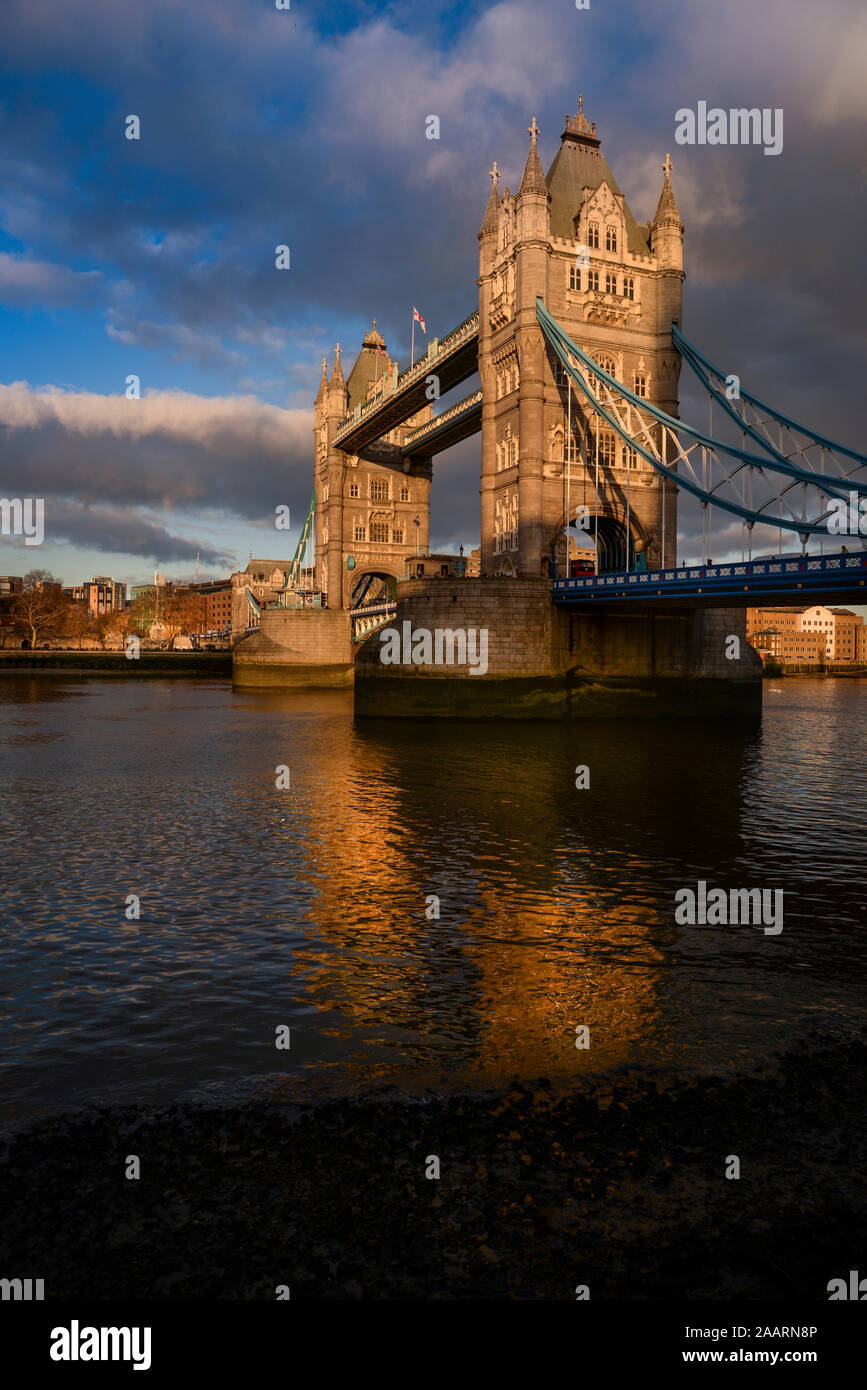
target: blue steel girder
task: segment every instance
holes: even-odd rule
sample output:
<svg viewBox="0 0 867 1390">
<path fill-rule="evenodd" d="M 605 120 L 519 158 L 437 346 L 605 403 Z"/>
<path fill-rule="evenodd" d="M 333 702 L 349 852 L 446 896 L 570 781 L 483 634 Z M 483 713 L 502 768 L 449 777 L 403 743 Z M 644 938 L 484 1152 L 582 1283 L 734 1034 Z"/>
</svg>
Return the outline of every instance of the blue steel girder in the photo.
<svg viewBox="0 0 867 1390">
<path fill-rule="evenodd" d="M 828 522 L 834 511 L 824 506 L 829 497 L 846 500 L 850 491 L 867 491 L 867 481 L 830 477 L 771 454 L 760 455 L 715 438 L 659 409 L 605 371 L 566 334 L 538 297 L 536 315 L 545 336 L 591 411 L 662 476 L 706 506 L 717 507 L 743 520 L 750 529 L 757 523 L 807 536 L 829 534 Z M 807 517 L 807 489 L 818 492 L 822 509 Z M 791 508 L 789 492 L 798 484 L 802 488 L 800 517 Z M 694 463 L 700 451 L 702 475 L 700 479 Z M 755 477 L 759 476 L 759 505 L 755 504 Z M 777 516 L 767 510 L 776 503 Z M 587 380 L 576 363 L 586 368 Z"/>
<path fill-rule="evenodd" d="M 791 419 L 751 394 L 738 383 L 738 395 L 734 398 L 741 406 L 740 411 L 725 392 L 730 378 L 711 362 L 686 338 L 675 323 L 672 329 L 672 337 L 675 346 L 707 391 L 742 430 L 780 461 L 791 462 L 791 454 L 783 454 L 780 440 L 784 432 L 788 435 L 792 452 L 806 458 L 806 451 L 814 447 L 838 455 L 855 463 L 855 470 L 867 467 L 867 456 L 839 444 Z M 778 426 L 778 445 L 767 435 L 770 421 Z M 852 481 L 851 487 L 860 492 L 867 492 L 867 481 Z M 810 441 L 806 445 L 798 443 L 797 434 Z M 756 418 L 751 420 L 748 411 Z"/>
</svg>

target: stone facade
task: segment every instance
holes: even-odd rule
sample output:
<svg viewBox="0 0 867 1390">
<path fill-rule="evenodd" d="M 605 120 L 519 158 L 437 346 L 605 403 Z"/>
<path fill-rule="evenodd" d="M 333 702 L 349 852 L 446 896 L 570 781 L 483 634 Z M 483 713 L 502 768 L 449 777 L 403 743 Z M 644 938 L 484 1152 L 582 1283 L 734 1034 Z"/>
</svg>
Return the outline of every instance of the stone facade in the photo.
<svg viewBox="0 0 867 1390">
<path fill-rule="evenodd" d="M 570 417 L 566 380 L 538 325 L 536 310 L 537 295 L 570 336 L 608 372 L 669 413 L 677 415 L 679 358 L 671 342 L 671 326 L 681 318 L 683 228 L 671 185 L 669 159 L 655 217 L 650 224 L 638 225 L 603 157 L 596 131 L 581 112 L 567 119 L 559 150 L 546 176 L 539 158 L 535 120 L 531 128 L 531 145 L 518 194 L 499 193 L 497 167 L 493 168 L 490 198 L 479 235 L 479 368 L 482 386 L 481 515 L 482 573 L 533 576 L 546 572 L 553 544 L 560 571 L 564 574 L 567 473 L 570 517 L 578 504 L 589 507 L 594 532 L 597 502 L 603 548 L 599 568 L 626 568 L 625 526 L 629 514 L 630 557 L 643 549 L 649 567 L 675 564 L 676 500 L 673 488 L 607 429 L 598 432 L 596 413 L 582 409 L 573 390 Z M 662 557 L 662 486 L 666 487 L 666 547 Z"/>
<path fill-rule="evenodd" d="M 398 372 L 373 322 L 347 382 L 343 376 L 339 343 L 330 380 L 323 360 L 322 375 L 315 403 L 314 431 L 316 511 L 315 544 L 315 588 L 325 594 L 328 608 L 348 608 L 362 591 L 369 602 L 378 592 L 394 594 L 396 583 L 405 576 L 407 556 L 428 550 L 431 473 L 430 459 L 399 460 L 387 456 L 388 446 L 401 445 L 408 430 L 431 419 L 431 406 L 427 406 L 380 439 L 384 456 L 381 462 L 344 452 L 334 444 L 334 434 L 355 407 L 384 394 Z"/>
</svg>

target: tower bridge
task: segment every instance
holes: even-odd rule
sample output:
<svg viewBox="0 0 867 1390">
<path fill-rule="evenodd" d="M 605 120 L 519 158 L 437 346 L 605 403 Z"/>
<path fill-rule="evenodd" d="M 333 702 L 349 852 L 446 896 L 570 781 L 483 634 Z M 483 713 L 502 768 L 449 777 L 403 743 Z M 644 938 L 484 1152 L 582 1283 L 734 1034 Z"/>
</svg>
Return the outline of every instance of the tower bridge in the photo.
<svg viewBox="0 0 867 1390">
<path fill-rule="evenodd" d="M 867 458 L 804 427 L 731 382 L 682 332 L 683 227 L 666 156 L 658 202 L 652 219 L 639 223 L 603 155 L 596 126 L 583 115 L 567 116 L 559 146 L 546 174 L 535 119 L 518 192 L 501 191 L 496 161 L 479 233 L 478 307 L 401 374 L 374 322 L 346 379 L 338 345 L 330 374 L 324 360 L 314 413 L 315 589 L 322 607 L 262 612 L 259 632 L 236 651 L 236 679 L 255 685 L 269 667 L 269 682 L 355 683 L 360 713 L 483 713 L 485 697 L 447 689 L 450 674 L 377 667 L 375 629 L 400 614 L 450 626 L 462 615 L 471 626 L 491 625 L 494 655 L 485 678 L 468 683 L 479 693 L 484 685 L 494 712 L 503 713 L 514 695 L 517 711 L 575 712 L 573 691 L 622 681 L 655 694 L 680 683 L 682 712 L 754 705 L 758 695 L 759 663 L 746 660 L 737 674 L 716 661 L 720 620 L 736 631 L 744 594 L 772 593 L 762 602 L 790 600 L 809 588 L 849 600 L 865 583 L 862 559 L 806 561 L 809 545 L 825 547 L 832 508 L 867 493 Z M 480 580 L 408 581 L 408 561 L 429 549 L 430 491 L 437 454 L 478 433 L 481 537 Z M 703 564 L 677 569 L 678 505 L 685 496 L 699 510 Z M 763 576 L 751 558 L 772 537 L 800 542 L 804 565 Z M 741 566 L 736 575 L 711 563 L 714 518 L 741 526 Z M 679 377 L 684 362 L 710 401 L 705 431 L 679 418 Z M 574 574 L 576 551 L 595 550 L 595 574 Z M 447 396 L 477 372 L 480 387 L 462 399 Z"/>
</svg>

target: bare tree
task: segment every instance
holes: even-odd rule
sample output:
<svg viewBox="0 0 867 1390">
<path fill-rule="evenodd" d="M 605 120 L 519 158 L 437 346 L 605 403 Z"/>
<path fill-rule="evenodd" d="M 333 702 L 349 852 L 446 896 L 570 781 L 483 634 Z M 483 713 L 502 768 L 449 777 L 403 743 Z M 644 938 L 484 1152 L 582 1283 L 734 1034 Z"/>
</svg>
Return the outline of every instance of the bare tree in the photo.
<svg viewBox="0 0 867 1390">
<path fill-rule="evenodd" d="M 173 648 L 176 637 L 183 633 L 187 634 L 198 630 L 201 625 L 204 609 L 204 601 L 200 595 L 190 592 L 175 592 L 168 597 L 162 619 L 169 637 L 170 648 Z"/>
<path fill-rule="evenodd" d="M 14 597 L 12 611 L 19 629 L 29 634 L 31 648 L 35 648 L 40 634 L 56 629 L 62 613 L 63 600 L 58 591 L 59 581 L 46 570 L 33 570 L 24 575 L 22 592 Z"/>
<path fill-rule="evenodd" d="M 83 602 L 70 601 L 64 605 L 60 615 L 59 630 L 63 637 L 70 640 L 76 640 L 80 651 L 83 637 L 87 634 L 90 627 L 90 615 L 87 607 Z"/>
</svg>

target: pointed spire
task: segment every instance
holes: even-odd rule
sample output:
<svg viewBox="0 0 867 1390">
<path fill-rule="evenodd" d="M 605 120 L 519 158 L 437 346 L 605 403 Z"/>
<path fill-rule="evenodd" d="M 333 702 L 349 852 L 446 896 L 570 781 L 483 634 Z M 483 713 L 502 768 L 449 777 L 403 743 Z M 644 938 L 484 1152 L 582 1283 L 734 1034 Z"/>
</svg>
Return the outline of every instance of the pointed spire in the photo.
<svg viewBox="0 0 867 1390">
<path fill-rule="evenodd" d="M 548 190 L 537 147 L 537 137 L 540 132 L 534 116 L 528 129 L 531 136 L 530 148 L 518 193 L 519 197 L 526 193 L 538 193 L 547 194 Z"/>
<path fill-rule="evenodd" d="M 490 173 L 492 181 L 491 191 L 479 235 L 489 232 L 496 231 L 500 204 L 498 185 L 499 170 L 495 160 Z"/>
<path fill-rule="evenodd" d="M 681 220 L 678 207 L 671 183 L 671 171 L 673 166 L 670 155 L 668 153 L 662 166 L 664 173 L 664 181 L 652 226 L 658 226 L 664 223 L 680 224 Z"/>
<path fill-rule="evenodd" d="M 337 385 L 345 388 L 345 382 L 342 369 L 340 357 L 340 345 L 338 341 L 335 351 L 336 353 L 335 362 L 330 381 L 331 390 Z"/>
<path fill-rule="evenodd" d="M 322 373 L 315 399 L 316 403 L 321 400 L 328 388 L 327 367 L 327 360 L 323 356 L 322 363 Z"/>
</svg>

